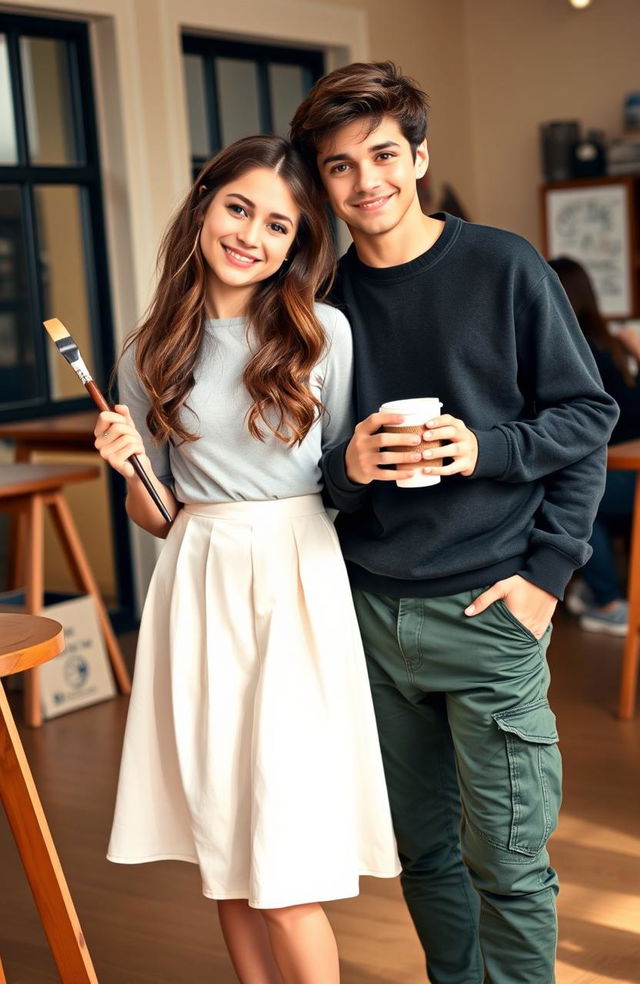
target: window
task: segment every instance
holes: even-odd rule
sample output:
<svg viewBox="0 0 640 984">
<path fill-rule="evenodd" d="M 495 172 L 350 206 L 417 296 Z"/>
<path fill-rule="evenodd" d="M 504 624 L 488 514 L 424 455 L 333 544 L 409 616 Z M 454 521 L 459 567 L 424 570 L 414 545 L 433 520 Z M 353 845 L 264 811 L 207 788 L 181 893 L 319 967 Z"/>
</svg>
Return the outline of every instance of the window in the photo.
<svg viewBox="0 0 640 984">
<path fill-rule="evenodd" d="M 183 40 L 184 66 L 194 179 L 209 156 L 241 137 L 257 133 L 274 133 L 286 137 L 293 113 L 313 84 L 324 72 L 324 55 L 319 51 L 225 41 L 199 36 L 184 36 Z"/>
<path fill-rule="evenodd" d="M 56 351 L 41 323 L 46 319 L 59 316 L 75 339 L 92 374 L 104 385 L 114 360 L 112 326 L 88 32 L 84 23 L 0 13 L 0 423 L 95 409 L 75 374 Z M 100 513 L 92 521 L 92 532 L 103 544 L 104 569 L 95 571 L 118 626 L 129 625 L 133 614 L 131 564 L 122 480 L 109 469 L 106 479 L 110 496 L 116 581 L 114 585 L 106 528 L 102 530 Z M 2 555 L 6 529 L 0 524 L 0 578 L 2 582 Z"/>
<path fill-rule="evenodd" d="M 41 324 L 45 318 L 60 317 L 78 343 L 89 367 L 100 380 L 113 360 L 110 308 L 87 29 L 86 24 L 0 14 L 0 420 L 15 420 L 83 409 L 93 405 L 72 373 L 53 348 Z"/>
</svg>

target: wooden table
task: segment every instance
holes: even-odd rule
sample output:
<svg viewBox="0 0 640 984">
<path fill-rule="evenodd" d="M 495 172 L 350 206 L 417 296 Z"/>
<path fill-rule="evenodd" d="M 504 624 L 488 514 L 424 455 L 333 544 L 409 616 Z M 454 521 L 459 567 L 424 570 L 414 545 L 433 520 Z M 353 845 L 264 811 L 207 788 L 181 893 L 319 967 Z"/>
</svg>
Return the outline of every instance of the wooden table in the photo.
<svg viewBox="0 0 640 984">
<path fill-rule="evenodd" d="M 63 492 L 65 485 L 95 479 L 100 472 L 94 465 L 28 464 L 0 465 L 0 510 L 9 511 L 18 516 L 18 553 L 24 569 L 27 613 L 39 615 L 44 603 L 44 509 L 49 507 L 62 548 L 79 589 L 93 598 L 109 656 L 120 691 L 130 693 L 130 679 L 104 603 L 89 564 Z M 38 726 L 42 721 L 38 670 L 35 666 L 26 673 L 25 702 L 25 718 L 28 724 Z"/>
<path fill-rule="evenodd" d="M 627 470 L 636 472 L 636 481 L 631 533 L 631 545 L 629 561 L 628 594 L 629 620 L 622 661 L 618 710 L 618 716 L 625 721 L 634 716 L 638 677 L 640 618 L 640 481 L 638 477 L 640 470 L 640 439 L 611 446 L 608 451 L 607 467 L 611 470 Z"/>
<path fill-rule="evenodd" d="M 0 795 L 40 916 L 61 981 L 65 984 L 98 984 L 97 979 L 82 931 L 24 751 L 3 687 L 0 682 Z M 0 677 L 26 670 L 32 670 L 61 653 L 64 645 L 62 625 L 50 619 L 31 615 L 0 614 Z M 0 981 L 4 978 L 0 963 Z"/>
<path fill-rule="evenodd" d="M 15 462 L 27 462 L 34 451 L 76 452 L 95 451 L 93 433 L 98 413 L 97 409 L 92 411 L 68 414 L 49 418 L 0 424 L 0 439 L 15 441 Z"/>
</svg>

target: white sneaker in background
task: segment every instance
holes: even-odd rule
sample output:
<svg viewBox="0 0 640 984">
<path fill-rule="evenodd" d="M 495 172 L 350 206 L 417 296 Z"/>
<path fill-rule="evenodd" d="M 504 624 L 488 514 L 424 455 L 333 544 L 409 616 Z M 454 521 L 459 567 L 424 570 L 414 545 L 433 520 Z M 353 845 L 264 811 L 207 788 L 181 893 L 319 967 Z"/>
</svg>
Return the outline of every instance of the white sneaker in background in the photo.
<svg viewBox="0 0 640 984">
<path fill-rule="evenodd" d="M 567 590 L 564 600 L 564 606 L 572 615 L 582 615 L 595 606 L 595 599 L 591 590 L 588 586 L 582 579 L 578 579 L 571 584 Z"/>
<path fill-rule="evenodd" d="M 607 611 L 593 607 L 580 616 L 579 623 L 581 628 L 587 631 L 607 633 L 616 636 L 626 636 L 628 624 L 628 604 L 626 600 L 619 600 L 614 608 Z"/>
</svg>

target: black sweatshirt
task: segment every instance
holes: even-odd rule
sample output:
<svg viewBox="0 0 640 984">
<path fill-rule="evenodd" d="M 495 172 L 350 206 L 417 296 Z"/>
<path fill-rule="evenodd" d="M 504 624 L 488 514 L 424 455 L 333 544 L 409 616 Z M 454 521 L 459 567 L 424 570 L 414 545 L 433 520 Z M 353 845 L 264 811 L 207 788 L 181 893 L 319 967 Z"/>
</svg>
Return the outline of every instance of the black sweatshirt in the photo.
<svg viewBox="0 0 640 984">
<path fill-rule="evenodd" d="M 444 476 L 439 485 L 414 489 L 398 488 L 394 482 L 351 483 L 345 472 L 345 443 L 331 450 L 323 461 L 326 490 L 339 513 L 337 527 L 353 586 L 395 597 L 442 596 L 485 586 L 516 572 L 560 598 L 571 573 L 588 559 L 591 525 L 605 484 L 605 447 L 617 418 L 617 404 L 604 392 L 594 360 L 556 275 L 528 242 L 513 234 L 440 214 L 446 227 L 430 250 L 404 265 L 376 269 L 360 262 L 353 245 L 341 260 L 334 299 L 351 321 L 354 341 L 354 415 L 359 422 L 389 400 L 438 396 L 445 412 L 462 419 L 478 438 L 479 457 L 473 476 Z"/>
</svg>

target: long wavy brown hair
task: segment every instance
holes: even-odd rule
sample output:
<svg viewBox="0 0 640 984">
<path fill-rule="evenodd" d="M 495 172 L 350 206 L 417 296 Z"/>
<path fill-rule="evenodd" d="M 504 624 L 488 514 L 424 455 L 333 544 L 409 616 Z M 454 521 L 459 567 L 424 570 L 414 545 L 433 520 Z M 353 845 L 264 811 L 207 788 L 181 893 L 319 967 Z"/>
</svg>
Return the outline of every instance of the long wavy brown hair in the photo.
<svg viewBox="0 0 640 984">
<path fill-rule="evenodd" d="M 256 285 L 245 315 L 257 341 L 242 377 L 253 402 L 246 419 L 251 436 L 264 441 L 264 426 L 288 446 L 301 442 L 325 408 L 310 389 L 310 374 L 325 350 L 325 330 L 314 312 L 314 300 L 329 291 L 335 268 L 335 255 L 323 203 L 302 160 L 288 142 L 276 136 L 255 136 L 239 140 L 212 158 L 203 168 L 166 231 L 158 255 L 159 282 L 145 319 L 127 340 L 125 348 L 136 343 L 136 368 L 152 402 L 146 424 L 157 442 L 197 440 L 198 436 L 188 431 L 181 421 L 181 412 L 194 385 L 194 374 L 204 333 L 207 265 L 200 248 L 200 229 L 206 212 L 217 190 L 256 167 L 272 169 L 285 181 L 300 211 L 300 222 L 285 265 L 275 274 Z"/>
</svg>

